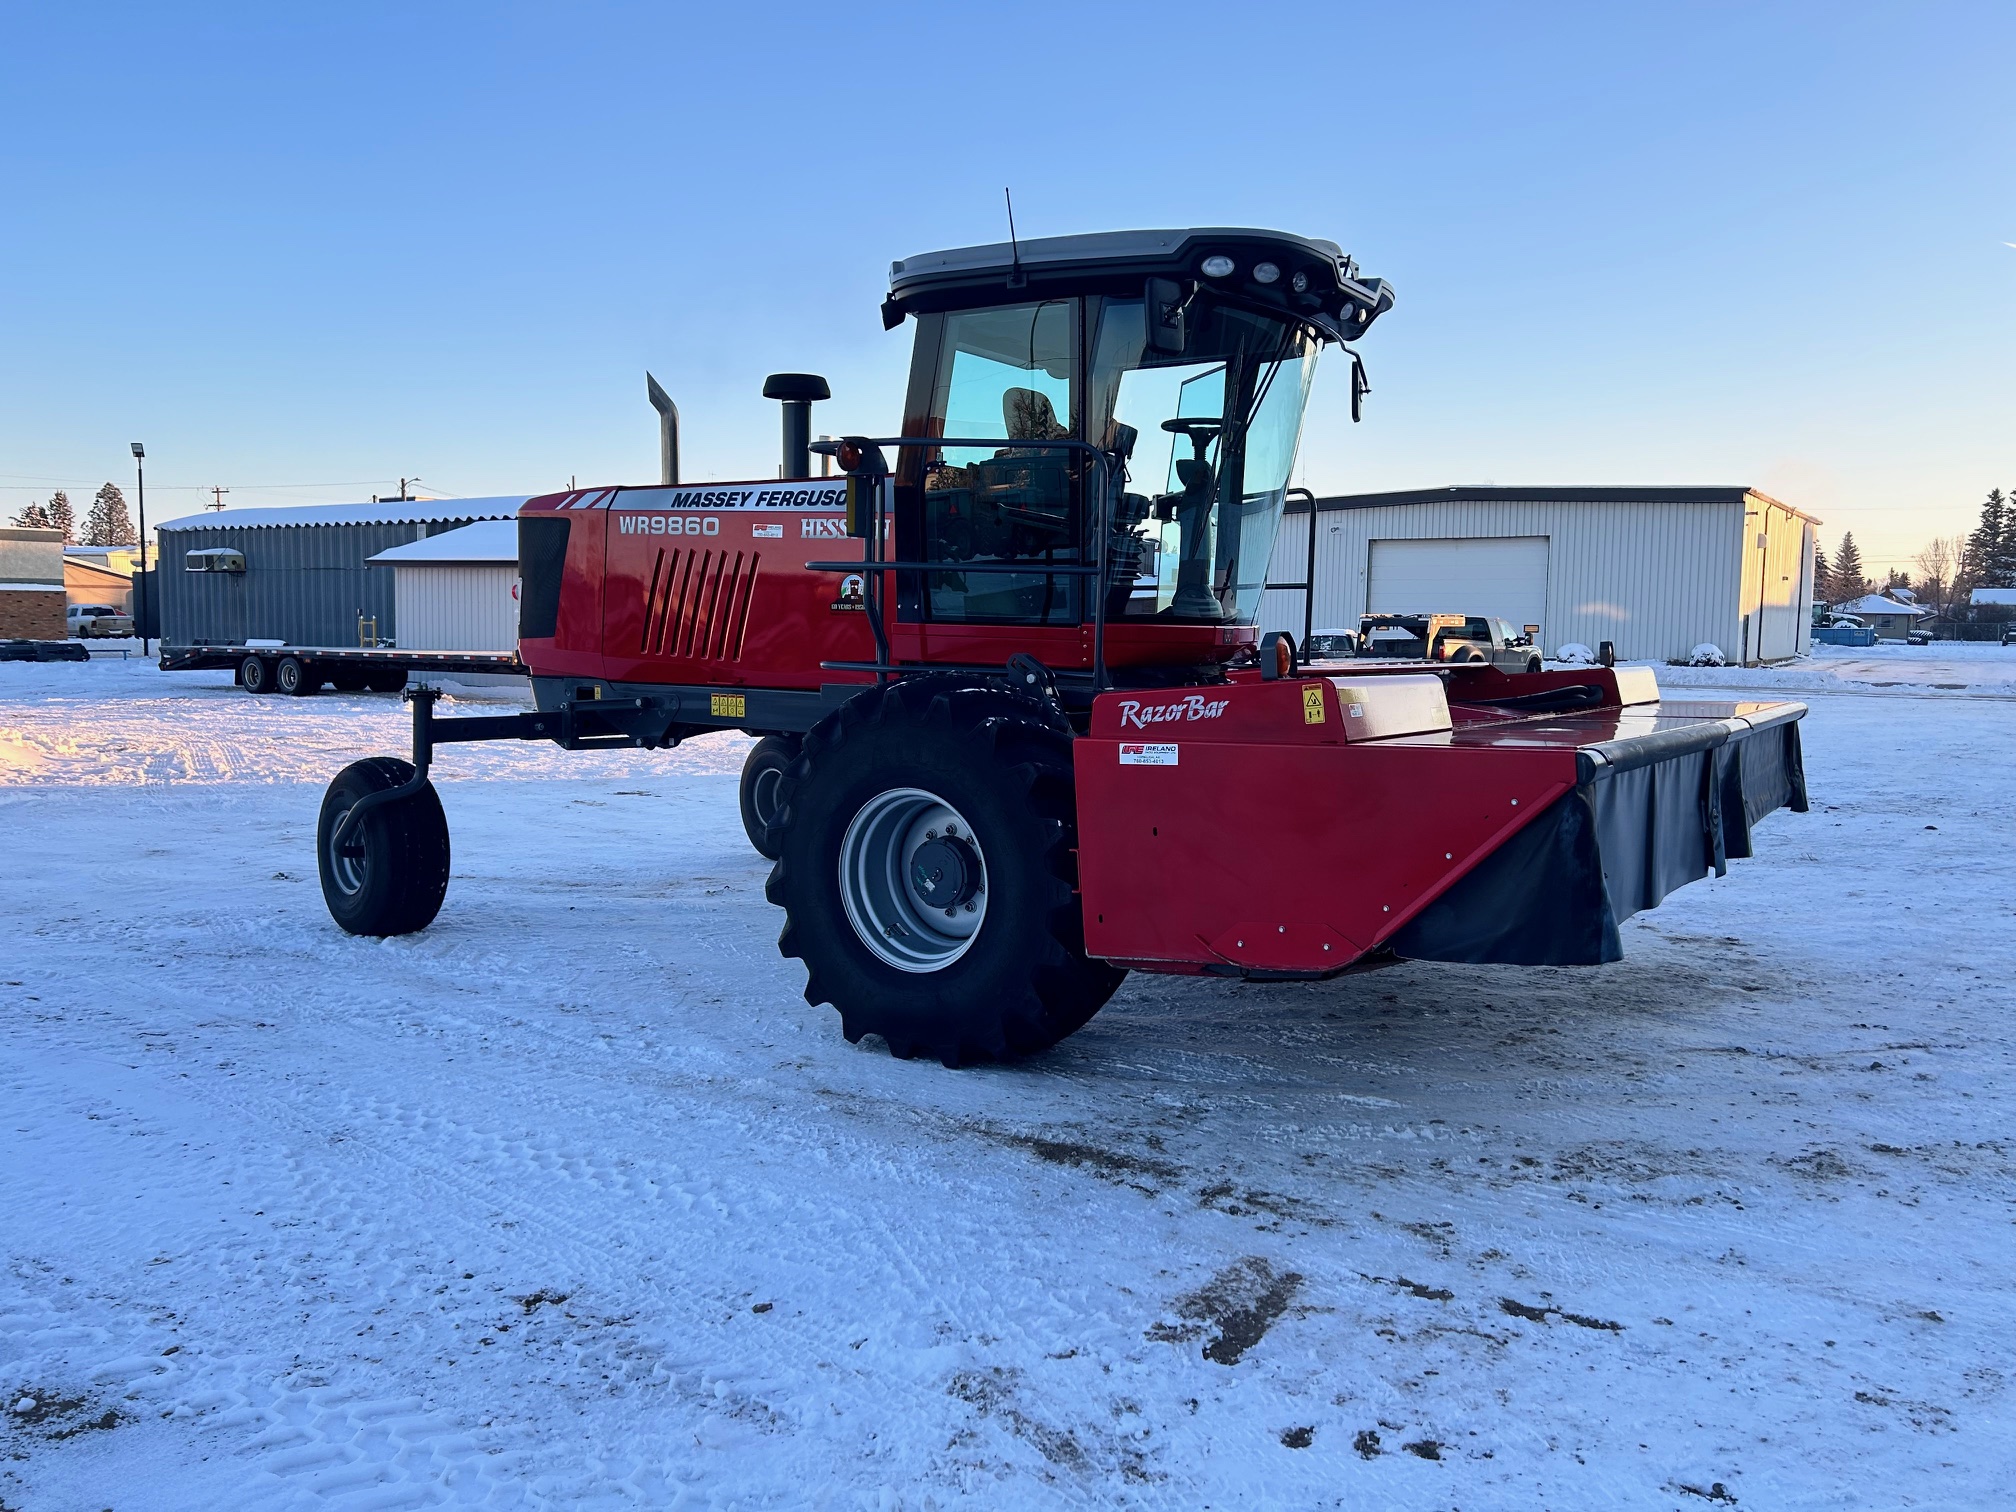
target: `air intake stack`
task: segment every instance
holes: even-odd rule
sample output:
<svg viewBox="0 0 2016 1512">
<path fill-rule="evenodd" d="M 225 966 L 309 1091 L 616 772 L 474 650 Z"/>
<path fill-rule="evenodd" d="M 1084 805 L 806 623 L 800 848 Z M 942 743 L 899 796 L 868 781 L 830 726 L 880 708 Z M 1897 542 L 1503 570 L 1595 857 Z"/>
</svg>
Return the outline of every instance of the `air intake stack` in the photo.
<svg viewBox="0 0 2016 1512">
<path fill-rule="evenodd" d="M 762 389 L 763 397 L 782 401 L 782 464 L 780 476 L 786 478 L 803 478 L 811 475 L 811 404 L 831 398 L 829 385 L 823 377 L 810 374 L 781 373 L 768 376 Z"/>
</svg>

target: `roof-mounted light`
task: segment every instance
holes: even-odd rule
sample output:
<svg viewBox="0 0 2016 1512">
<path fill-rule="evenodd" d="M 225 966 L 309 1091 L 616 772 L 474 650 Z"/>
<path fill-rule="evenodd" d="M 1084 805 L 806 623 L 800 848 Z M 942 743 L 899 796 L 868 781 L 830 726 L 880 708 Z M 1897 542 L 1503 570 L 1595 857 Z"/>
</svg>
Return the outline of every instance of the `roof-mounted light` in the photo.
<svg viewBox="0 0 2016 1512">
<path fill-rule="evenodd" d="M 1281 271 L 1278 265 L 1271 262 L 1263 261 L 1254 266 L 1252 274 L 1255 281 L 1264 285 L 1271 285 L 1280 279 Z"/>
<path fill-rule="evenodd" d="M 1230 257 L 1220 254 L 1214 254 L 1203 259 L 1200 265 L 1200 270 L 1204 276 L 1216 279 L 1232 277 L 1236 270 L 1236 266 Z"/>
<path fill-rule="evenodd" d="M 1290 278 L 1290 286 L 1293 291 L 1298 294 L 1306 292 L 1309 285 L 1309 279 L 1306 271 L 1298 271 Z"/>
</svg>

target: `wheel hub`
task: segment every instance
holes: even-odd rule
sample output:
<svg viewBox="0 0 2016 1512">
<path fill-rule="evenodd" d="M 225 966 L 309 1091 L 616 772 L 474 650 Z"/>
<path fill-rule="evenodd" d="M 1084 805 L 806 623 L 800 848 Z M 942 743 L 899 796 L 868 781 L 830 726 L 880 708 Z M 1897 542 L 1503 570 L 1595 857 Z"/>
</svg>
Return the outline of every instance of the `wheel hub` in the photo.
<svg viewBox="0 0 2016 1512">
<path fill-rule="evenodd" d="M 965 903 L 972 897 L 979 880 L 978 858 L 971 844 L 955 836 L 930 837 L 913 854 L 909 863 L 911 888 L 926 905 L 937 908 L 956 907 Z"/>
<path fill-rule="evenodd" d="M 966 954 L 985 919 L 987 885 L 985 855 L 968 821 L 944 799 L 926 790 L 908 788 L 886 791 L 866 801 L 849 824 L 839 850 L 839 880 L 842 903 L 859 940 L 880 960 L 904 972 L 926 973 L 942 969 Z"/>
</svg>

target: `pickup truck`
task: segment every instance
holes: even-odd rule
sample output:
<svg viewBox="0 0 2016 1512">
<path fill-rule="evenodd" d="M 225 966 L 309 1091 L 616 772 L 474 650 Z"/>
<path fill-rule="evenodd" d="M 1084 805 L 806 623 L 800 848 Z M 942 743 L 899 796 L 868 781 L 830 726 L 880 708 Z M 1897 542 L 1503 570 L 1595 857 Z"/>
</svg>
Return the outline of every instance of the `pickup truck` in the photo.
<svg viewBox="0 0 2016 1512">
<path fill-rule="evenodd" d="M 73 604 L 68 606 L 66 614 L 69 633 L 77 638 L 98 637 L 126 637 L 134 634 L 134 623 L 131 617 L 123 611 L 109 605 Z"/>
<path fill-rule="evenodd" d="M 1383 613 L 1364 615 L 1357 633 L 1357 656 L 1437 662 L 1485 662 L 1510 673 L 1542 671 L 1542 655 L 1534 640 L 1538 626 L 1521 631 L 1499 618 L 1451 613 L 1397 614 Z"/>
</svg>

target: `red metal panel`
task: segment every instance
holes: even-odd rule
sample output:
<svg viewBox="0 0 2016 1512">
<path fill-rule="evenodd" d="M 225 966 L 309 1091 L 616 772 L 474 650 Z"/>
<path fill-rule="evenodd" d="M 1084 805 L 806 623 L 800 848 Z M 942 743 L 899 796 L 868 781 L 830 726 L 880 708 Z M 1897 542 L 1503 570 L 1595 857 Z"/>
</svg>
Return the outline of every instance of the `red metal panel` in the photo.
<svg viewBox="0 0 2016 1512">
<path fill-rule="evenodd" d="M 1074 744 L 1079 828 L 1079 868 L 1088 950 L 1104 958 L 1172 967 L 1222 964 L 1257 970 L 1318 971 L 1339 969 L 1370 950 L 1575 784 L 1575 747 L 1598 735 L 1512 746 L 1481 730 L 1473 740 L 1448 732 L 1352 743 L 1331 683 L 1314 679 L 1240 683 L 1186 692 L 1106 695 L 1095 704 L 1092 733 Z"/>
<path fill-rule="evenodd" d="M 844 516 L 830 511 L 748 508 L 683 511 L 663 517 L 679 526 L 677 533 L 607 532 L 605 633 L 607 677 L 616 681 L 809 690 L 826 683 L 866 681 L 866 675 L 822 671 L 823 660 L 872 661 L 873 647 L 865 616 L 858 608 L 836 608 L 843 598 L 840 574 L 804 570 L 808 560 L 844 560 L 861 554 L 861 543 L 832 533 Z"/>
</svg>

